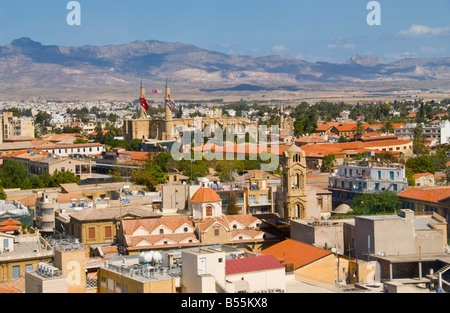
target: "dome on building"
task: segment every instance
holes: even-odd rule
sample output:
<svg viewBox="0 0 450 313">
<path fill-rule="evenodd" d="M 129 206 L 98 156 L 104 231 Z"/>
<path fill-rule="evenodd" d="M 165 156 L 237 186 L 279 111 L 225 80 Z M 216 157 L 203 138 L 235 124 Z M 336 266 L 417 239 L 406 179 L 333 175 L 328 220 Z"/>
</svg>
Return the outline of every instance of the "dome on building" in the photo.
<svg viewBox="0 0 450 313">
<path fill-rule="evenodd" d="M 205 188 L 201 188 L 194 194 L 190 200 L 192 202 L 202 203 L 213 202 L 221 202 L 222 200 L 219 196 L 212 188 L 206 187 Z"/>
<path fill-rule="evenodd" d="M 345 214 L 351 212 L 352 210 L 350 206 L 344 203 L 344 204 L 339 205 L 333 212 L 335 214 Z"/>
</svg>

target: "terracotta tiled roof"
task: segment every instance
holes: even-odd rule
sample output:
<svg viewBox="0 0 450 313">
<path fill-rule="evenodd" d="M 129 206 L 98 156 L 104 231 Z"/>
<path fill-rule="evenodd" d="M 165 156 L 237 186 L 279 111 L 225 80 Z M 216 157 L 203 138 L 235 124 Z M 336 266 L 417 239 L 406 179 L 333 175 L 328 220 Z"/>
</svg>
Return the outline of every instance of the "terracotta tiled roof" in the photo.
<svg viewBox="0 0 450 313">
<path fill-rule="evenodd" d="M 419 179 L 423 177 L 429 176 L 433 176 L 433 174 L 431 173 L 421 173 L 417 174 L 414 174 L 413 176 L 415 180 Z"/>
<path fill-rule="evenodd" d="M 323 249 L 304 243 L 290 239 L 288 239 L 261 251 L 261 254 L 266 255 L 272 255 L 278 259 L 281 263 L 286 264 L 293 264 L 295 269 L 297 269 L 320 259 L 333 253 L 327 250 Z"/>
<path fill-rule="evenodd" d="M 29 150 L 21 150 L 23 151 L 18 151 L 14 152 L 4 155 L 3 154 L 0 158 L 7 158 L 14 157 L 22 155 L 29 152 L 27 151 Z"/>
<path fill-rule="evenodd" d="M 219 196 L 212 188 L 206 187 L 205 188 L 201 188 L 194 194 L 190 200 L 192 202 L 198 203 L 217 202 L 221 202 L 222 200 Z"/>
<path fill-rule="evenodd" d="M 450 197 L 450 187 L 444 187 L 440 188 L 432 188 L 422 189 L 410 188 L 398 194 L 399 197 L 410 199 L 420 200 L 422 201 L 438 203 L 439 201 L 444 199 Z"/>
<path fill-rule="evenodd" d="M 137 247 L 141 248 L 154 246 L 159 242 L 163 242 L 165 241 L 171 242 L 174 244 L 179 244 L 183 241 L 188 240 L 192 240 L 192 243 L 198 243 L 198 239 L 196 237 L 194 233 L 178 233 L 174 234 L 162 234 L 158 235 L 140 236 L 127 236 L 127 242 L 128 248 Z M 140 245 L 144 240 L 149 245 Z"/>
<path fill-rule="evenodd" d="M 21 291 L 14 287 L 10 286 L 0 286 L 0 293 L 5 293 L 3 294 L 12 293 L 22 293 Z"/>
<path fill-rule="evenodd" d="M 7 232 L 16 231 L 20 231 L 20 226 L 0 226 L 0 232 Z"/>
<path fill-rule="evenodd" d="M 258 230 L 252 229 L 236 229 L 238 230 L 233 230 L 231 233 L 231 237 L 234 238 L 241 235 L 247 236 L 252 238 L 253 239 L 262 239 L 263 232 Z M 256 238 L 259 237 L 261 238 Z M 243 240 L 245 240 L 244 238 Z"/>
<path fill-rule="evenodd" d="M 0 226 L 20 226 L 22 223 L 20 221 L 14 220 L 11 218 L 8 219 L 8 220 L 1 222 L 0 221 Z"/>
<path fill-rule="evenodd" d="M 337 126 L 340 124 L 337 122 L 328 122 L 330 123 L 323 124 L 319 124 L 316 129 L 316 132 L 322 132 L 326 131 L 335 126 Z"/>
<path fill-rule="evenodd" d="M 149 154 L 148 152 L 132 151 L 123 151 L 119 153 L 122 154 L 129 156 L 130 159 L 133 160 L 146 160 L 149 158 Z"/>
<path fill-rule="evenodd" d="M 234 259 L 226 260 L 226 275 L 229 275 L 245 273 L 260 271 L 264 271 L 276 269 L 281 269 L 285 267 L 272 255 L 261 255 L 259 256 L 242 258 L 238 259 Z"/>
<path fill-rule="evenodd" d="M 69 203 L 73 200 L 71 199 L 75 199 L 78 201 L 81 199 L 86 199 L 86 197 L 81 194 L 71 193 L 58 193 L 57 198 L 58 203 Z"/>
<path fill-rule="evenodd" d="M 173 231 L 174 231 L 180 227 L 185 224 L 189 225 L 193 227 L 193 223 L 186 217 L 160 217 L 162 218 L 148 219 L 124 220 L 122 222 L 124 234 L 129 235 L 133 234 L 138 228 L 142 227 L 150 233 L 159 226 L 162 225 L 168 228 Z"/>
<path fill-rule="evenodd" d="M 355 153 L 362 153 L 366 151 L 375 150 L 382 147 L 394 147 L 403 145 L 412 144 L 412 140 L 400 140 L 395 140 L 376 141 L 370 142 L 363 142 L 359 141 L 346 143 L 324 144 L 317 145 L 311 144 L 300 147 L 300 149 L 304 151 L 307 157 L 322 157 L 329 154 L 340 155 L 345 155 L 352 151 Z"/>
</svg>

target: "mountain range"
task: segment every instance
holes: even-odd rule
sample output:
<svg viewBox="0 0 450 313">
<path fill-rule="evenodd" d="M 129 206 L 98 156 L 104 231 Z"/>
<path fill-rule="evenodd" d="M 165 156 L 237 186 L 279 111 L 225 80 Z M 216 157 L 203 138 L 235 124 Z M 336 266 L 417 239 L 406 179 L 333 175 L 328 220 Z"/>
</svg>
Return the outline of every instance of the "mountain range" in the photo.
<svg viewBox="0 0 450 313">
<path fill-rule="evenodd" d="M 360 55 L 353 56 L 346 63 L 338 64 L 323 62 L 312 63 L 286 55 L 274 55 L 261 57 L 229 55 L 200 48 L 193 45 L 151 40 L 134 42 L 120 45 L 67 47 L 54 45 L 44 45 L 29 38 L 19 38 L 4 46 L 0 46 L 0 92 L 7 97 L 34 96 L 47 97 L 80 97 L 103 98 L 110 94 L 125 98 L 136 96 L 136 91 L 142 78 L 149 89 L 160 89 L 166 80 L 187 94 L 200 94 L 214 98 L 228 92 L 304 92 L 308 90 L 325 91 L 329 88 L 351 88 L 379 90 L 414 88 L 447 88 L 450 78 L 450 58 L 428 59 L 405 59 L 386 64 L 380 58 Z"/>
</svg>

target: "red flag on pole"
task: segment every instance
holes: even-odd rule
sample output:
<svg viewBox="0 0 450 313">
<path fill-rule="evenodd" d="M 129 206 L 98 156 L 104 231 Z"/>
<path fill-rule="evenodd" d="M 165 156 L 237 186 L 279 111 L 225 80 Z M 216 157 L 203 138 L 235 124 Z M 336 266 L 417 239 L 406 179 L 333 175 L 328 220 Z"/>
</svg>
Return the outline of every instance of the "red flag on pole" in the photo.
<svg viewBox="0 0 450 313">
<path fill-rule="evenodd" d="M 149 106 L 145 98 L 141 98 L 139 99 L 141 103 L 141 104 L 146 111 L 149 109 Z"/>
</svg>

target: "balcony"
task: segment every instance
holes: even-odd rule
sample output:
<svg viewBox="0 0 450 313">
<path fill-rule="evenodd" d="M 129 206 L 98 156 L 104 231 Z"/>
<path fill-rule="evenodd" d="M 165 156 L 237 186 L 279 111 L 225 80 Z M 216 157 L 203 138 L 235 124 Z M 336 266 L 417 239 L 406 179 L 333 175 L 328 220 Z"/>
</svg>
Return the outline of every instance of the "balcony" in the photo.
<svg viewBox="0 0 450 313">
<path fill-rule="evenodd" d="M 271 206 L 272 204 L 272 202 L 268 201 L 253 201 L 249 203 L 249 206 L 253 207 L 258 206 Z"/>
</svg>

